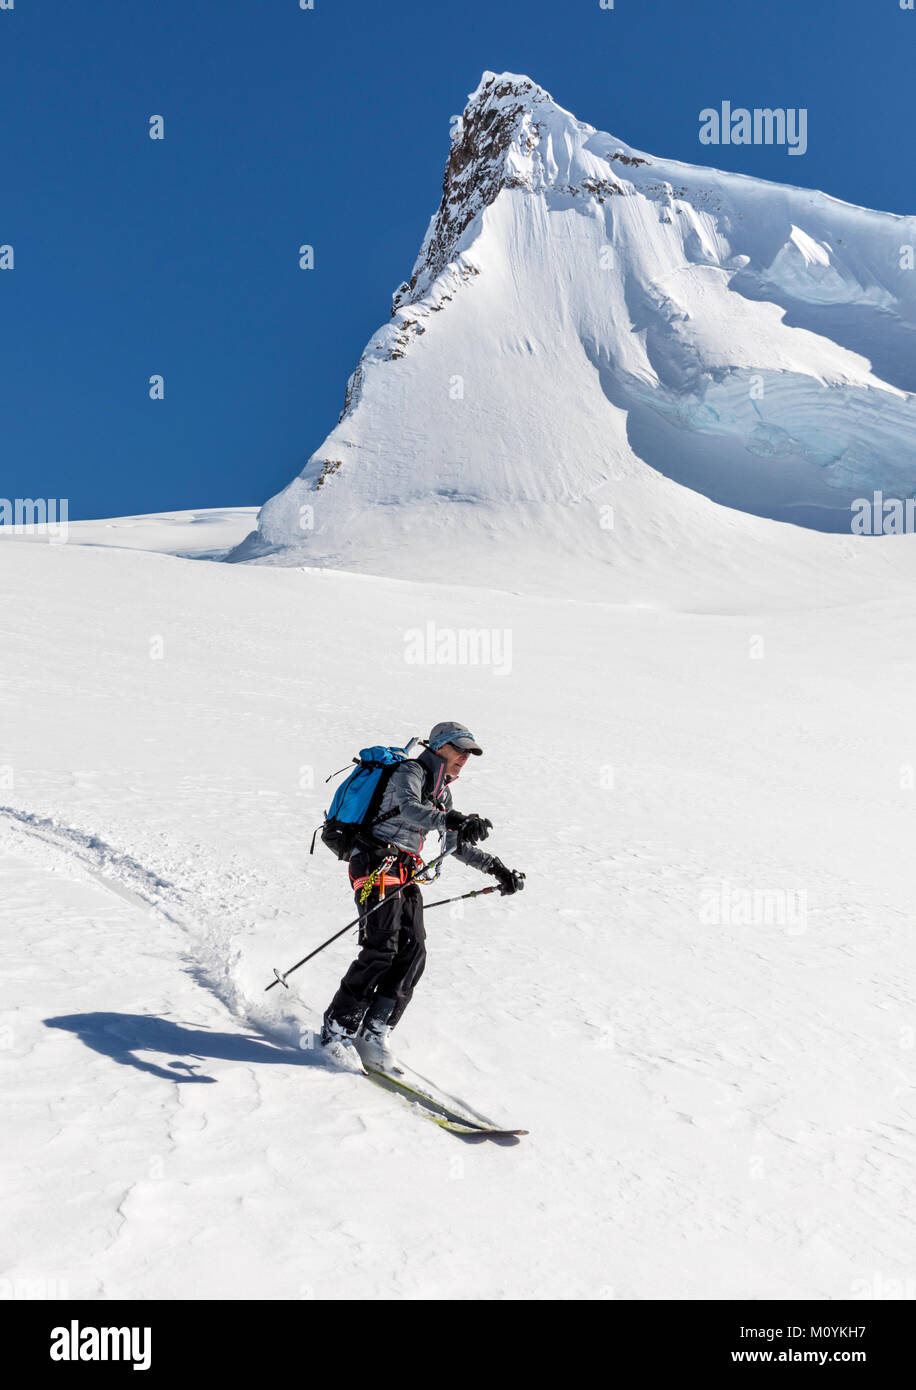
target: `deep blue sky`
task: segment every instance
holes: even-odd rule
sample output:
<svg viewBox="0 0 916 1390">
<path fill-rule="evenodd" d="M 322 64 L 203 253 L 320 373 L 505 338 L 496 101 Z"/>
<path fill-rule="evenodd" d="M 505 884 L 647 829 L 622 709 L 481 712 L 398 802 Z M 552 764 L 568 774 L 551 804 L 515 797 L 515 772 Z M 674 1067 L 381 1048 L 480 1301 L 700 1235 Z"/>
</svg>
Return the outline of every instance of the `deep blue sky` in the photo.
<svg viewBox="0 0 916 1390">
<path fill-rule="evenodd" d="M 297 473 L 338 417 L 348 376 L 369 336 L 389 317 L 391 292 L 409 274 L 429 217 L 438 205 L 450 123 L 485 68 L 527 73 L 580 118 L 650 152 L 826 190 L 849 201 L 906 214 L 914 208 L 916 17 L 893 0 L 623 0 L 608 12 L 595 0 L 317 0 L 314 12 L 300 11 L 297 0 L 16 0 L 13 11 L 0 10 L 0 243 L 15 246 L 15 270 L 0 273 L 0 497 L 68 497 L 71 518 L 262 502 Z M 775 148 L 699 146 L 698 112 L 725 99 L 734 105 L 809 108 L 809 150 L 803 158 Z M 165 376 L 165 401 L 148 400 L 148 378 L 157 371 Z M 166 140 L 150 142 L 147 121 L 154 112 L 166 119 Z M 300 243 L 316 246 L 316 270 L 296 267 Z"/>
</svg>

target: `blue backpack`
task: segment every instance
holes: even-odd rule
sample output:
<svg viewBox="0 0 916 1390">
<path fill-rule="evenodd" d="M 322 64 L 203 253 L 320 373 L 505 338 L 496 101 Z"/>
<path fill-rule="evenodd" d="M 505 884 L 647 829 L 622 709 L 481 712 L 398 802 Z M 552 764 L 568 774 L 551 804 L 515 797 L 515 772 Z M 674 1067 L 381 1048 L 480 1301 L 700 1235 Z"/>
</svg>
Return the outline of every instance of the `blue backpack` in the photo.
<svg viewBox="0 0 916 1390">
<path fill-rule="evenodd" d="M 314 853 L 315 839 L 320 829 L 322 840 L 340 860 L 348 860 L 361 833 L 366 836 L 379 821 L 378 812 L 387 783 L 396 766 L 410 757 L 410 749 L 417 740 L 412 738 L 406 749 L 376 745 L 360 750 L 359 756 L 352 760 L 357 766 L 336 791 L 323 823 L 314 834 L 310 852 Z M 399 808 L 395 808 L 380 819 L 388 819 L 397 814 Z M 327 781 L 340 772 L 329 775 Z"/>
</svg>

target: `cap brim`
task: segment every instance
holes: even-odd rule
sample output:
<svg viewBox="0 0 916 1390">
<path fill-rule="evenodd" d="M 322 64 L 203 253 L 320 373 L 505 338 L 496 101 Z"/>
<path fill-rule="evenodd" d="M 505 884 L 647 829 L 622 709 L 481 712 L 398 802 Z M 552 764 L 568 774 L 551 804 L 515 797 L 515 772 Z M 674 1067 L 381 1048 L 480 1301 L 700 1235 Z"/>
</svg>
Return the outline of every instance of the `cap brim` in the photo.
<svg viewBox="0 0 916 1390">
<path fill-rule="evenodd" d="M 479 756 L 483 754 L 482 748 L 471 740 L 464 738 L 449 740 L 453 745 L 462 751 L 472 753 Z"/>
</svg>

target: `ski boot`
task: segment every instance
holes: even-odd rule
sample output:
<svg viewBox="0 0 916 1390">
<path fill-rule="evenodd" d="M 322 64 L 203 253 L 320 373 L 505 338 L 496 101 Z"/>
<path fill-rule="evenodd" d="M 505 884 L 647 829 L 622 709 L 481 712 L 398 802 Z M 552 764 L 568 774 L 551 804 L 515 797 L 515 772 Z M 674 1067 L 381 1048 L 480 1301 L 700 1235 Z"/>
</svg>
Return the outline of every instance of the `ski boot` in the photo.
<svg viewBox="0 0 916 1390">
<path fill-rule="evenodd" d="M 323 1053 L 329 1062 L 340 1069 L 363 1073 L 364 1068 L 355 1044 L 355 1034 L 336 1020 L 325 1015 L 323 1020 L 320 1037 Z"/>
<path fill-rule="evenodd" d="M 391 1029 L 387 1023 L 396 1003 L 394 998 L 376 997 L 371 1004 L 353 1040 L 355 1048 L 366 1067 L 394 1075 L 403 1075 L 403 1070 L 398 1064 L 390 1044 Z"/>
</svg>

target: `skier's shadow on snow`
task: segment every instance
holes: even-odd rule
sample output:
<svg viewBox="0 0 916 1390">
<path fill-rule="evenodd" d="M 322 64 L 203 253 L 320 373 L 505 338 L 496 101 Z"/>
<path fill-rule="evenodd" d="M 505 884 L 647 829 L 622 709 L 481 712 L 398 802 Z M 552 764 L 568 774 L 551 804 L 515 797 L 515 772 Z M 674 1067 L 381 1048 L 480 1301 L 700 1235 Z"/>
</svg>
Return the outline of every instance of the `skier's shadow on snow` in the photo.
<svg viewBox="0 0 916 1390">
<path fill-rule="evenodd" d="M 200 1064 L 208 1058 L 247 1063 L 281 1063 L 285 1066 L 310 1063 L 308 1055 L 252 1035 L 216 1032 L 174 1023 L 159 1017 L 118 1013 L 96 1012 L 44 1019 L 46 1026 L 72 1032 L 90 1048 L 120 1063 L 177 1083 L 213 1083 L 217 1078 L 199 1073 Z M 175 1058 L 164 1067 L 138 1056 L 139 1052 L 163 1054 Z"/>
</svg>

